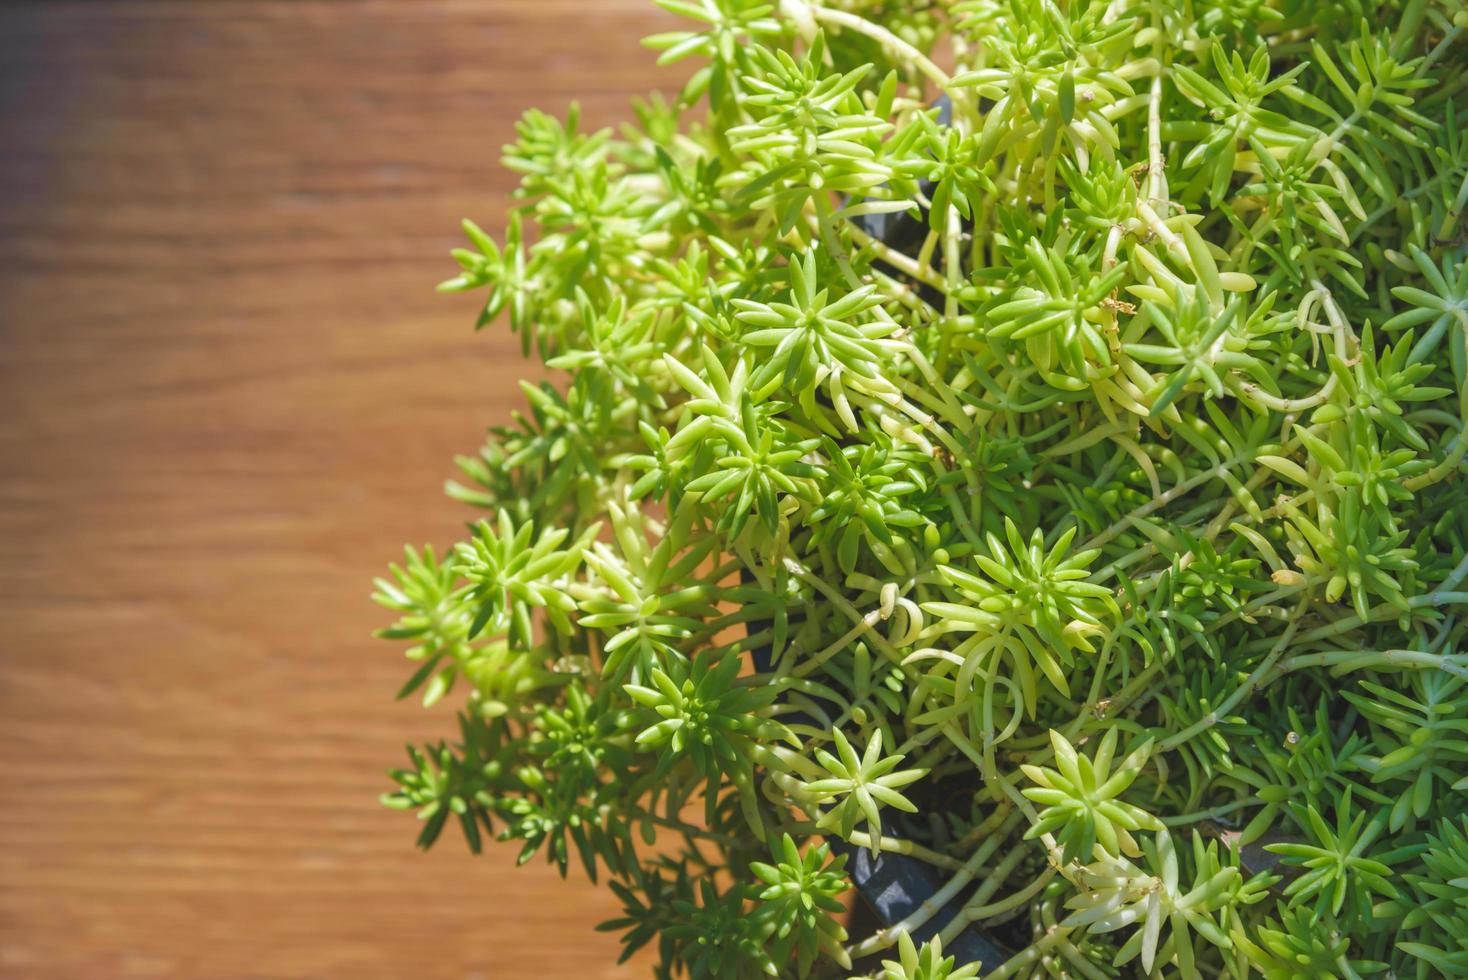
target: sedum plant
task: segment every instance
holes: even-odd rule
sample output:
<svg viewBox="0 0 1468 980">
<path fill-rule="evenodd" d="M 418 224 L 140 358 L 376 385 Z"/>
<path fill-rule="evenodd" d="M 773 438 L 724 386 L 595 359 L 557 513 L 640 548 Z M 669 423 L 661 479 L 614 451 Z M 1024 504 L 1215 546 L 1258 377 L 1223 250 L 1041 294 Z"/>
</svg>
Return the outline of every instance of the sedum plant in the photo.
<svg viewBox="0 0 1468 980">
<path fill-rule="evenodd" d="M 576 117 L 526 113 L 503 162 L 521 176 L 505 232 L 496 239 L 468 221 L 457 275 L 441 288 L 484 296 L 480 326 L 504 322 L 553 373 L 523 386 L 527 407 L 460 465 L 449 495 L 483 512 L 453 549 L 412 551 L 376 587 L 414 669 L 399 695 L 459 704 L 453 740 L 412 748 L 385 803 L 418 814 L 424 848 L 452 824 L 476 852 L 490 836 L 610 883 L 626 912 L 601 927 L 656 953 L 658 977 L 1468 977 L 1468 224 L 1468 12 L 1455 0 L 780 0 L 658 0 L 683 26 L 645 41 L 662 62 L 694 65 L 679 95 L 637 104 L 635 125 L 589 133 Z M 847 919 L 855 863 L 927 863 L 946 885 L 905 918 L 858 931 Z M 952 952 L 965 929 L 982 930 L 1013 955 L 964 964 Z"/>
</svg>

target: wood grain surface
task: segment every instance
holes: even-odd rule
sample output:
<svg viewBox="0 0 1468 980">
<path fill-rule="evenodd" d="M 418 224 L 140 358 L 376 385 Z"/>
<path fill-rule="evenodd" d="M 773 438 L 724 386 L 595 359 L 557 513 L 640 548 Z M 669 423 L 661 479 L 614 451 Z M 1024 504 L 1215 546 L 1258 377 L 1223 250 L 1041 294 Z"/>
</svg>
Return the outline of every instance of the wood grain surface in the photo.
<svg viewBox="0 0 1468 980">
<path fill-rule="evenodd" d="M 629 119 L 628 97 L 679 81 L 636 42 L 667 23 L 647 0 L 403 0 L 399 2 L 10 3 L 0 9 L 0 639 L 0 977 L 599 977 L 647 975 L 646 960 L 615 970 L 616 940 L 591 928 L 617 910 L 610 894 L 538 864 L 515 870 L 511 844 L 473 859 L 451 834 L 429 855 L 413 850 L 414 821 L 376 804 L 405 743 L 450 733 L 452 715 L 390 700 L 407 671 L 395 648 L 368 637 L 384 616 L 368 599 L 370 581 L 405 542 L 450 542 L 467 513 L 439 493 L 453 453 L 476 449 L 484 428 L 520 404 L 518 342 L 503 328 L 472 334 L 473 299 L 434 296 L 463 215 L 499 230 L 510 184 L 497 158 L 524 106 L 560 111 L 575 96 L 598 125 Z"/>
</svg>

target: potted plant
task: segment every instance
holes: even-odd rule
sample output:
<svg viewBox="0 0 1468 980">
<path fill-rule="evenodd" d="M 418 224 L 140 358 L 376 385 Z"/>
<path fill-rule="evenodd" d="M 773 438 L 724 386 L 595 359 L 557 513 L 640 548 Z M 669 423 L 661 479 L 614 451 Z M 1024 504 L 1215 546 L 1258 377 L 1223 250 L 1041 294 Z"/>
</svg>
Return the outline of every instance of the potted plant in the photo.
<svg viewBox="0 0 1468 980">
<path fill-rule="evenodd" d="M 418 812 L 425 848 L 452 822 L 475 852 L 489 835 L 611 883 L 627 911 L 604 927 L 658 951 L 658 976 L 1191 977 L 1468 976 L 1468 489 L 1468 249 L 1461 214 L 1468 192 L 1465 12 L 1441 0 L 1173 4 L 1154 0 L 829 0 L 657 0 L 688 25 L 647 40 L 663 61 L 698 60 L 678 98 L 637 104 L 637 123 L 616 134 L 530 111 L 503 160 L 522 180 L 501 241 L 471 225 L 450 290 L 488 290 L 479 326 L 504 320 L 558 376 L 523 386 L 528 408 L 466 459 L 449 495 L 487 512 L 450 552 L 411 551 L 377 588 L 416 667 L 399 696 L 463 697 L 456 739 L 411 750 L 385 803 Z"/>
</svg>

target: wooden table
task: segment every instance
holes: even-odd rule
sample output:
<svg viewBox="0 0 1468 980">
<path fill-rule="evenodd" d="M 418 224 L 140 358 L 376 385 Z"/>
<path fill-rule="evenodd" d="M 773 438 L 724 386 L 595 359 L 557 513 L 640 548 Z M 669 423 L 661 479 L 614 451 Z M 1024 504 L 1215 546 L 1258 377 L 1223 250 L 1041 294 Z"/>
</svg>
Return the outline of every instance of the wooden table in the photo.
<svg viewBox="0 0 1468 980">
<path fill-rule="evenodd" d="M 407 669 L 396 648 L 368 637 L 385 613 L 369 602 L 370 581 L 406 542 L 450 542 L 468 513 L 439 493 L 454 453 L 476 449 L 484 428 L 520 404 L 518 341 L 503 327 L 472 334 L 473 298 L 435 296 L 463 215 L 499 231 L 509 182 L 497 158 L 524 106 L 560 111 L 575 96 L 595 124 L 629 119 L 628 96 L 678 82 L 635 42 L 668 23 L 647 0 L 431 0 L 271 2 L 10 3 L 0 10 L 0 665 L 0 977 L 598 977 L 647 975 L 646 960 L 616 971 L 617 940 L 591 927 L 619 910 L 611 894 L 537 864 L 516 871 L 512 844 L 473 859 L 451 834 L 427 856 L 413 850 L 414 820 L 377 805 L 404 742 L 450 734 L 452 713 L 391 700 Z"/>
</svg>

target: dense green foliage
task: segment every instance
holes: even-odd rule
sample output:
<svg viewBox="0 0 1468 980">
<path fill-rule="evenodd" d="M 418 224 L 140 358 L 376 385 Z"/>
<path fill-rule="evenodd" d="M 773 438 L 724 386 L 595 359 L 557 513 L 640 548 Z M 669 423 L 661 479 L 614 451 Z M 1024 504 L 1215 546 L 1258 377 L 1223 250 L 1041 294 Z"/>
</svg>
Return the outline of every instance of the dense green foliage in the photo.
<svg viewBox="0 0 1468 980">
<path fill-rule="evenodd" d="M 611 880 L 627 911 L 606 927 L 660 952 L 660 977 L 843 976 L 868 955 L 893 980 L 977 976 L 1468 977 L 1468 507 L 1468 224 L 1468 14 L 1452 0 L 791 0 L 657 0 L 687 26 L 646 41 L 664 60 L 696 66 L 678 99 L 646 101 L 620 135 L 529 112 L 504 162 L 523 177 L 502 243 L 471 225 L 450 290 L 488 289 L 481 327 L 500 317 L 558 374 L 524 388 L 529 410 L 493 434 L 449 494 L 490 512 L 452 552 L 413 551 L 377 591 L 417 669 L 403 690 L 430 703 L 465 692 L 458 740 L 414 750 L 387 804 L 419 812 L 424 847 L 455 822 L 476 852 L 489 834 Z M 927 860 L 955 882 L 958 920 L 996 931 L 1018 950 L 1011 962 L 965 966 L 907 938 L 933 910 L 868 936 L 845 934 L 846 863 L 821 839 Z M 921 223 L 910 254 L 868 237 L 852 217 L 904 211 Z"/>
</svg>

